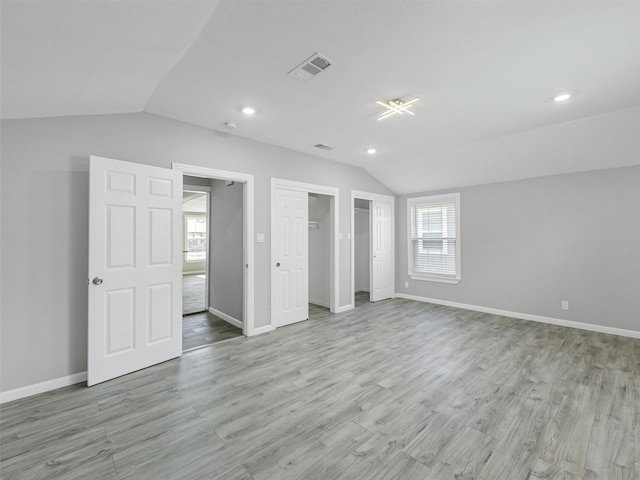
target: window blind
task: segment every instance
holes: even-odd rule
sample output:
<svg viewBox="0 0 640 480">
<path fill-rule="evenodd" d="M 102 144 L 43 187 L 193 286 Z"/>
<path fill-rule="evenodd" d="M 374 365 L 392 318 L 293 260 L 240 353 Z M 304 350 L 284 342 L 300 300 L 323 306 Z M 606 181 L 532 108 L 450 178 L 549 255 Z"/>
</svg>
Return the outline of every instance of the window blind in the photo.
<svg viewBox="0 0 640 480">
<path fill-rule="evenodd" d="M 411 226 L 410 264 L 409 271 L 416 275 L 421 275 L 456 279 L 459 271 L 458 266 L 457 227 L 458 201 L 457 196 L 439 196 L 431 198 L 427 197 L 410 200 L 410 210 L 409 214 Z"/>
</svg>

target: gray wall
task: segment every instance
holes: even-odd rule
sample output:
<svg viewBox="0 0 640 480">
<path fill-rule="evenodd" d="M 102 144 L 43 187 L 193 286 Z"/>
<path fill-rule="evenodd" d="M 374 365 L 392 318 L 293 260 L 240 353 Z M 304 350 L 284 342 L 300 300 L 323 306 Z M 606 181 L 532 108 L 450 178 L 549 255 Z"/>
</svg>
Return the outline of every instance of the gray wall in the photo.
<svg viewBox="0 0 640 480">
<path fill-rule="evenodd" d="M 389 194 L 389 190 L 361 169 L 144 113 L 132 114 L 84 116 L 1 121 L 1 244 L 2 308 L 0 320 L 0 390 L 5 391 L 85 371 L 87 350 L 88 190 L 89 155 L 96 155 L 170 168 L 172 161 L 251 174 L 255 175 L 255 233 L 265 233 L 266 242 L 255 244 L 255 326 L 259 327 L 270 324 L 270 177 L 338 187 L 340 191 L 340 232 L 348 232 L 350 227 L 350 189 Z M 350 304 L 350 248 L 345 234 L 339 249 L 340 305 Z M 22 209 L 11 208 L 10 199 L 21 198 Z"/>
<path fill-rule="evenodd" d="M 225 181 L 219 180 L 211 180 L 210 212 L 209 279 L 209 306 L 230 316 L 239 321 L 243 321 L 243 215 L 243 184 L 237 183 L 227 186 Z"/>
<path fill-rule="evenodd" d="M 318 223 L 308 228 L 309 268 L 309 301 L 314 304 L 329 307 L 330 299 L 330 205 L 330 197 L 325 195 L 309 195 L 308 203 L 309 207 L 309 221 Z"/>
<path fill-rule="evenodd" d="M 461 195 L 461 233 L 462 281 L 457 285 L 411 280 L 407 274 L 407 195 L 397 197 L 396 210 L 397 233 L 396 282 L 398 292 L 430 298 L 604 326 L 640 331 L 640 166 L 562 175 L 457 189 Z M 561 300 L 569 300 L 570 310 L 561 310 Z M 409 289 L 404 287 L 405 280 L 409 282 Z"/>
</svg>

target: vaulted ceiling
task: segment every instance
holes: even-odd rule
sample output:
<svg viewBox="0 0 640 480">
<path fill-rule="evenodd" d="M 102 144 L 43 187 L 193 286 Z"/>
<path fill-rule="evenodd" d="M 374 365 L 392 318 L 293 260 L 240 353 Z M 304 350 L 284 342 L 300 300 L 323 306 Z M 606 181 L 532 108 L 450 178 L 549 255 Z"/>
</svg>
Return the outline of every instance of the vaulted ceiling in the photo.
<svg viewBox="0 0 640 480">
<path fill-rule="evenodd" d="M 302 0 L 222 1 L 178 0 L 2 1 L 2 119 L 145 111 L 364 168 L 397 194 L 634 164 L 640 163 L 640 1 L 500 1 Z M 305 83 L 286 74 L 316 51 L 328 57 L 333 65 Z M 378 122 L 383 109 L 375 100 L 409 99 L 420 97 L 412 109 L 416 115 L 396 115 Z M 567 102 L 554 102 L 551 97 L 564 91 L 573 94 Z M 241 113 L 246 104 L 258 109 L 252 117 Z M 326 144 L 334 150 L 318 150 L 316 144 Z M 378 151 L 372 156 L 365 152 L 371 146 Z M 230 132 L 224 123 L 236 124 Z"/>
</svg>

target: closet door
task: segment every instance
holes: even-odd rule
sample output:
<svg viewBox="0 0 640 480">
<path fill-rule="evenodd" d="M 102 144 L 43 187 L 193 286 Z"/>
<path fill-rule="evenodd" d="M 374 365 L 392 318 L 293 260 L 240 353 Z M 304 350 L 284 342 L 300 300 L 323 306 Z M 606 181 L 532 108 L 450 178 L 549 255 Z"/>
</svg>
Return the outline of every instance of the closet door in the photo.
<svg viewBox="0 0 640 480">
<path fill-rule="evenodd" d="M 299 191 L 277 188 L 275 194 L 275 203 L 272 207 L 272 320 L 274 327 L 287 325 L 308 319 L 308 216 L 308 193 Z"/>
<path fill-rule="evenodd" d="M 385 299 L 391 298 L 392 294 L 392 278 L 393 272 L 391 271 L 392 261 L 391 215 L 392 205 L 389 203 L 378 201 L 371 201 L 371 276 L 370 299 L 373 302 Z"/>
</svg>

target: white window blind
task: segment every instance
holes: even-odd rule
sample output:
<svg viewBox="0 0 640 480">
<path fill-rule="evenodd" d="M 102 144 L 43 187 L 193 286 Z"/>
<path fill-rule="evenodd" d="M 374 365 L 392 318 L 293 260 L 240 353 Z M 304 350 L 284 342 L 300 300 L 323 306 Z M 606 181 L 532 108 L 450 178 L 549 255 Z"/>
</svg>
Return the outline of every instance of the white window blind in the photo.
<svg viewBox="0 0 640 480">
<path fill-rule="evenodd" d="M 459 194 L 425 197 L 408 199 L 409 233 L 409 276 L 420 279 L 432 279 L 444 281 L 458 281 L 460 277 L 460 267 L 458 233 L 459 225 Z"/>
</svg>

